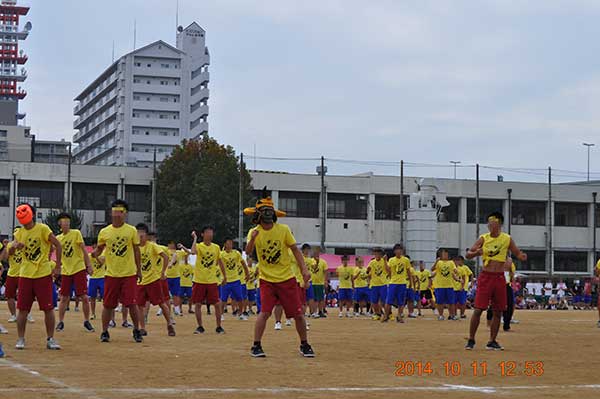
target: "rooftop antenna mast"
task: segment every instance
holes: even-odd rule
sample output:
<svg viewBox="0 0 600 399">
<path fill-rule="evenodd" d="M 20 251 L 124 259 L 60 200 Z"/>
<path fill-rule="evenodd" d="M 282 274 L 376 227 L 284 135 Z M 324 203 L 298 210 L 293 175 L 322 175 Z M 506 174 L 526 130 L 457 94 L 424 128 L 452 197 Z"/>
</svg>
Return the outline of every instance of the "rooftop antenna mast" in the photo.
<svg viewBox="0 0 600 399">
<path fill-rule="evenodd" d="M 115 42 L 113 39 L 112 44 L 112 63 L 114 63 L 115 59 Z"/>
<path fill-rule="evenodd" d="M 179 26 L 179 0 L 177 0 L 176 3 L 176 30 Z"/>
<path fill-rule="evenodd" d="M 135 52 L 136 47 L 137 35 L 137 22 L 134 18 L 134 23 L 133 40 L 133 49 Z"/>
</svg>

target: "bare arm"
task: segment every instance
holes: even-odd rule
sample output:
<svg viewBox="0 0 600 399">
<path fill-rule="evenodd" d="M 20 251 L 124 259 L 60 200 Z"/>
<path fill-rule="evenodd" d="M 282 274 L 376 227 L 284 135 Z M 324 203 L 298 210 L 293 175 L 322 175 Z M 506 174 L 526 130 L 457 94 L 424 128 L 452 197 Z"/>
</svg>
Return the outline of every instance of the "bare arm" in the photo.
<svg viewBox="0 0 600 399">
<path fill-rule="evenodd" d="M 197 235 L 195 231 L 192 231 L 191 236 L 192 234 L 193 241 L 190 249 L 191 251 L 189 252 L 193 255 L 197 255 L 197 250 L 196 246 L 197 242 Z"/>
<path fill-rule="evenodd" d="M 246 280 L 247 282 L 250 278 L 250 274 L 248 266 L 246 262 L 242 259 L 241 262 L 245 272 Z"/>
<path fill-rule="evenodd" d="M 304 259 L 301 252 L 298 248 L 296 244 L 294 244 L 288 248 L 290 248 L 296 260 L 298 266 L 304 279 L 305 287 L 307 284 L 311 277 L 305 264 Z M 256 237 L 253 233 L 252 238 L 248 244 L 249 247 L 251 241 L 253 247 L 254 243 L 254 238 Z"/>
<path fill-rule="evenodd" d="M 246 254 L 252 254 L 254 250 L 255 246 L 255 240 L 259 233 L 258 230 L 253 230 L 251 234 L 251 238 L 248 242 L 245 250 Z"/>
<path fill-rule="evenodd" d="M 141 263 L 141 256 L 140 251 L 139 244 L 134 244 L 133 246 L 134 256 L 137 272 L 137 276 L 138 282 L 141 282 L 142 278 Z"/>
<path fill-rule="evenodd" d="M 472 259 L 479 256 L 483 255 L 483 249 L 482 251 L 483 243 L 483 239 L 484 238 L 480 237 L 471 248 L 467 251 L 466 256 L 467 259 Z"/>
<path fill-rule="evenodd" d="M 161 280 L 165 280 L 166 278 L 166 271 L 168 267 L 169 263 L 169 259 L 166 253 L 165 252 L 161 252 L 160 255 L 163 261 L 162 263 L 163 265 L 161 272 Z"/>
<path fill-rule="evenodd" d="M 101 254 L 105 247 L 105 244 L 97 244 L 97 245 L 96 249 L 92 252 L 91 256 L 94 258 L 95 258 L 99 259 Z"/>
<path fill-rule="evenodd" d="M 55 247 L 56 251 L 56 269 L 58 272 L 59 275 L 62 263 L 61 261 L 62 257 L 62 247 L 60 241 L 56 238 L 54 234 L 51 233 L 48 238 L 48 241 Z"/>
<path fill-rule="evenodd" d="M 87 271 L 87 272 L 90 276 L 93 272 L 89 255 L 85 247 L 84 243 L 80 243 L 80 248 L 83 254 L 84 261 Z"/>
<path fill-rule="evenodd" d="M 526 261 L 527 259 L 527 255 L 519 249 L 512 238 L 511 239 L 509 248 L 512 254 L 514 254 L 518 259 L 522 261 Z"/>
<path fill-rule="evenodd" d="M 177 243 L 177 248 L 184 251 L 185 252 L 189 255 L 192 254 L 192 253 L 191 249 L 186 248 L 183 244 L 179 243 L 178 245 Z"/>
<path fill-rule="evenodd" d="M 224 264 L 223 263 L 221 259 L 219 257 L 218 262 L 218 264 L 221 270 L 222 275 L 223 277 L 222 284 L 226 284 L 227 282 L 227 281 Z"/>
</svg>

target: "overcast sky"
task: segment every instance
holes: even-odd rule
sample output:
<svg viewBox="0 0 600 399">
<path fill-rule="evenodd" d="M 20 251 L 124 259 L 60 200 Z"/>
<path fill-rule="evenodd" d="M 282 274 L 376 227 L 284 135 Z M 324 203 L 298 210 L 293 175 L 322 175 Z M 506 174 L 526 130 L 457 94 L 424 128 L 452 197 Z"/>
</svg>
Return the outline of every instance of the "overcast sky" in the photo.
<svg viewBox="0 0 600 399">
<path fill-rule="evenodd" d="M 308 158 L 323 156 L 342 159 L 420 162 L 446 164 L 451 160 L 514 167 L 586 170 L 586 153 L 582 141 L 600 142 L 600 1 L 589 0 L 501 1 L 470 1 L 238 0 L 180 0 L 180 25 L 198 22 L 207 32 L 207 42 L 211 55 L 209 134 L 247 154 L 252 154 L 256 143 L 257 155 Z M 175 0 L 19 0 L 31 8 L 32 33 L 23 47 L 30 58 L 26 66 L 30 76 L 23 86 L 29 94 L 21 106 L 34 133 L 45 139 L 72 139 L 73 98 L 111 63 L 113 39 L 117 57 L 133 49 L 133 20 L 137 19 L 137 47 L 159 39 L 175 44 Z M 338 173 L 378 169 L 369 165 L 330 164 Z M 277 167 L 314 169 L 315 161 L 279 163 Z M 600 147 L 593 152 L 592 170 L 600 171 Z M 258 161 L 258 168 L 271 167 L 268 161 Z M 471 176 L 473 171 L 459 170 L 459 175 Z M 451 176 L 450 166 L 439 173 Z"/>
</svg>

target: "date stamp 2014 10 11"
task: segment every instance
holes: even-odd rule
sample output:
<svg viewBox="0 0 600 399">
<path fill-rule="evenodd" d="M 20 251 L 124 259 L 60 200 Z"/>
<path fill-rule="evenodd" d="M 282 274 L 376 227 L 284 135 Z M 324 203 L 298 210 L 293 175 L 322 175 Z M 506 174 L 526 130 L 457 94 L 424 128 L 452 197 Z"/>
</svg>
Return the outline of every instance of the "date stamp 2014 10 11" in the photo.
<svg viewBox="0 0 600 399">
<path fill-rule="evenodd" d="M 408 376 L 421 376 L 426 377 L 432 375 L 439 375 L 447 377 L 457 377 L 461 376 L 484 377 L 490 375 L 498 375 L 502 377 L 515 377 L 519 376 L 532 377 L 540 377 L 544 375 L 544 365 L 543 361 L 503 361 L 489 365 L 487 361 L 474 361 L 465 365 L 459 361 L 446 361 L 439 363 L 428 361 L 402 361 L 398 360 L 395 365 L 395 376 L 401 377 Z"/>
</svg>

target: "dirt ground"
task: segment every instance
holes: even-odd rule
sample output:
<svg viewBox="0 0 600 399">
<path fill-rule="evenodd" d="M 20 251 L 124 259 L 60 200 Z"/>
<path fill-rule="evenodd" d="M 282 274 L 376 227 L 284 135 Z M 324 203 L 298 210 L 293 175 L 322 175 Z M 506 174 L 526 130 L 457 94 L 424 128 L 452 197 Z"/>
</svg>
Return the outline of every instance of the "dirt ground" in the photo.
<svg viewBox="0 0 600 399">
<path fill-rule="evenodd" d="M 488 332 L 484 324 L 480 329 L 476 350 L 469 352 L 463 349 L 468 327 L 468 321 L 436 321 L 429 310 L 423 318 L 402 324 L 374 322 L 367 318 L 339 319 L 336 310 L 330 310 L 330 318 L 311 320 L 310 341 L 317 355 L 314 359 L 302 358 L 298 352 L 298 342 L 294 327 L 286 327 L 281 331 L 274 331 L 272 318 L 262 343 L 268 358 L 254 359 L 249 357 L 254 321 L 240 321 L 226 315 L 226 335 L 216 335 L 214 317 L 205 319 L 205 335 L 193 335 L 195 320 L 192 314 L 177 318 L 177 337 L 167 337 L 164 320 L 151 312 L 148 336 L 141 345 L 133 342 L 130 330 L 119 327 L 111 330 L 112 343 L 100 344 L 98 333 L 85 333 L 82 328 L 82 314 L 71 311 L 67 315 L 65 332 L 55 334 L 64 350 L 52 352 L 45 349 L 42 314 L 34 310 L 35 323 L 28 325 L 26 351 L 15 351 L 16 326 L 5 322 L 8 316 L 5 303 L 0 303 L 0 318 L 10 334 L 0 336 L 6 355 L 0 362 L 0 398 L 30 399 L 113 398 L 215 398 L 219 397 L 266 398 L 288 395 L 294 398 L 386 398 L 425 397 L 429 399 L 495 396 L 561 398 L 597 396 L 600 392 L 600 328 L 596 327 L 597 313 L 590 311 L 518 311 L 515 317 L 521 321 L 510 333 L 501 333 L 499 340 L 506 348 L 503 352 L 485 351 Z M 540 374 L 539 362 L 543 362 L 543 375 L 527 375 L 527 361 Z M 500 362 L 504 362 L 505 373 L 514 375 L 502 375 Z M 487 363 L 487 374 L 483 375 L 483 362 Z M 100 320 L 92 322 L 99 331 Z M 473 362 L 478 362 L 476 377 Z"/>
</svg>

